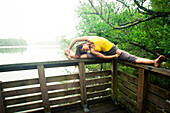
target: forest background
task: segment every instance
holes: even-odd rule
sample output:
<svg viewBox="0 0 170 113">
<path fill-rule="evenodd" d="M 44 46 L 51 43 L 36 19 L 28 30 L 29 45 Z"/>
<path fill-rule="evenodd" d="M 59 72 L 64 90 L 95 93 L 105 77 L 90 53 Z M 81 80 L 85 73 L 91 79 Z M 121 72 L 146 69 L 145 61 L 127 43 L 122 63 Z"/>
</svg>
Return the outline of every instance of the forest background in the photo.
<svg viewBox="0 0 170 113">
<path fill-rule="evenodd" d="M 126 51 L 134 55 L 150 59 L 156 59 L 159 55 L 163 55 L 167 58 L 165 62 L 170 62 L 170 33 L 169 35 L 170 29 L 169 24 L 170 4 L 169 0 L 85 0 L 79 0 L 80 4 L 76 12 L 80 20 L 80 21 L 77 27 L 78 37 L 82 36 L 86 36 L 93 35 L 104 37 L 115 44 L 121 49 Z M 151 78 L 154 83 L 162 85 L 168 88 L 169 81 L 153 76 Z M 135 70 L 131 69 L 127 67 L 122 66 L 118 69 L 128 72 L 136 77 L 138 75 Z M 96 66 L 88 66 L 89 70 L 101 70 L 100 66 Z M 67 43 L 68 46 L 71 40 L 63 39 L 63 42 Z M 104 67 L 105 68 L 109 67 L 106 64 Z"/>
</svg>

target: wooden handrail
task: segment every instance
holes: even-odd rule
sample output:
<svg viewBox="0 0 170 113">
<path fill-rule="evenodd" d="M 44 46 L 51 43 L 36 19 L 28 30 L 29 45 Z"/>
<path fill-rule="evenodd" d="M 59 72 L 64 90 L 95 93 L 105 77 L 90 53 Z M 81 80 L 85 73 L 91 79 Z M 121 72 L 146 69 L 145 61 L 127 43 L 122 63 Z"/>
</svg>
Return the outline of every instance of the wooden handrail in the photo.
<svg viewBox="0 0 170 113">
<path fill-rule="evenodd" d="M 77 59 L 75 60 L 68 60 L 56 61 L 40 62 L 26 63 L 10 64 L 0 65 L 0 72 L 14 71 L 23 70 L 37 69 L 37 65 L 43 65 L 44 67 L 44 68 L 61 67 L 70 66 L 74 66 L 78 65 L 78 64 L 80 61 L 85 63 L 86 64 L 90 64 L 103 63 L 107 63 L 111 62 L 111 60 L 95 59 Z M 129 62 L 118 60 L 118 63 L 131 66 L 132 67 L 136 68 L 140 68 L 148 70 L 154 72 L 162 74 L 162 75 L 170 77 L 170 70 L 162 68 L 157 68 L 153 66 L 146 65 L 140 64 L 133 64 Z"/>
</svg>

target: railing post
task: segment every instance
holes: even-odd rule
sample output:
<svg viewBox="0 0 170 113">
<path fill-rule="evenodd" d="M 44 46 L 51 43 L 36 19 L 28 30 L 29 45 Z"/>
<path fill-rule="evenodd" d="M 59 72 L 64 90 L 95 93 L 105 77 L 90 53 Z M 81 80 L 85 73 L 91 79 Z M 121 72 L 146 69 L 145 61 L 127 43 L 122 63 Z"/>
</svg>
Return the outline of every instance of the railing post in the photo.
<svg viewBox="0 0 170 113">
<path fill-rule="evenodd" d="M 115 103 L 117 100 L 117 94 L 118 96 L 117 91 L 117 60 L 112 60 L 111 63 L 111 74 L 112 78 L 111 76 L 111 81 L 112 85 L 111 83 L 112 93 L 112 99 Z"/>
<path fill-rule="evenodd" d="M 145 105 L 146 101 L 145 103 L 146 99 L 147 88 L 148 76 L 148 71 L 140 68 L 139 69 L 138 84 L 138 88 L 137 103 L 137 113 L 144 113 L 145 111 Z"/>
<path fill-rule="evenodd" d="M 42 97 L 44 109 L 44 113 L 51 113 L 50 106 L 49 98 L 46 84 L 46 80 L 45 75 L 44 66 L 42 65 L 38 65 L 37 68 L 38 68 L 38 72 L 40 85 Z"/>
<path fill-rule="evenodd" d="M 2 85 L 2 81 L 0 81 L 0 113 L 5 113 L 4 98 L 4 97 L 2 93 L 3 90 Z"/>
<path fill-rule="evenodd" d="M 86 107 L 88 107 L 87 102 L 87 96 L 86 87 L 85 72 L 85 67 L 84 62 L 79 62 L 79 67 L 78 65 L 79 69 L 79 77 L 80 85 L 81 99 L 81 104 L 84 109 L 85 112 L 89 112 L 88 108 Z"/>
</svg>

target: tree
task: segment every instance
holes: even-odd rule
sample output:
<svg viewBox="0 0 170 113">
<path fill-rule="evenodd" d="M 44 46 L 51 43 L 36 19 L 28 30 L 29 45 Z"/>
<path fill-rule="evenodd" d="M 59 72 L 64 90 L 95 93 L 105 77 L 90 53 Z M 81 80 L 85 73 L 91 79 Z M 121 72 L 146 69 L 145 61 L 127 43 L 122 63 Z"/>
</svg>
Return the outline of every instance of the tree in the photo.
<svg viewBox="0 0 170 113">
<path fill-rule="evenodd" d="M 167 0 L 151 0 L 147 5 L 148 8 L 144 7 L 146 0 L 140 0 L 140 2 L 136 0 L 132 1 L 124 0 L 116 0 L 116 2 L 107 0 L 88 0 L 88 2 L 82 0 L 78 8 L 77 13 L 81 19 L 79 26 L 76 28 L 80 31 L 80 35 L 85 35 L 94 34 L 105 37 L 114 43 L 118 44 L 119 48 L 126 50 L 133 54 L 143 57 L 152 58 L 156 58 L 158 55 L 163 54 L 168 58 L 170 56 L 170 52 L 169 47 L 170 49 L 169 26 L 169 5 Z M 156 4 L 159 3 L 159 5 Z M 170 61 L 170 59 L 167 60 Z"/>
</svg>

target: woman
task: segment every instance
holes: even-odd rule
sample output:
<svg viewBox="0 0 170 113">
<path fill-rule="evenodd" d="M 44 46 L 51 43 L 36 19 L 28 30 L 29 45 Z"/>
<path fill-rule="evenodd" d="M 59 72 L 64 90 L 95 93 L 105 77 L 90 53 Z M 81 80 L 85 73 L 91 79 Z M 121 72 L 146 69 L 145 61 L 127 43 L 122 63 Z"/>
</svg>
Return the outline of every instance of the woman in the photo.
<svg viewBox="0 0 170 113">
<path fill-rule="evenodd" d="M 80 37 L 73 40 L 70 45 L 68 49 L 66 50 L 65 51 L 65 55 L 66 55 L 68 59 L 75 58 L 94 58 L 111 59 L 117 57 L 122 60 L 128 61 L 134 63 L 140 63 L 154 65 L 156 67 L 160 66 L 160 65 L 165 59 L 166 58 L 162 55 L 161 55 L 155 60 L 151 60 L 143 58 L 140 58 L 130 54 L 128 52 L 118 49 L 118 47 L 106 39 L 102 37 L 94 36 L 83 36 L 85 37 Z M 76 42 L 80 42 L 81 41 L 87 41 L 87 43 L 84 43 L 76 46 L 76 51 L 75 55 L 72 55 L 70 52 L 71 49 Z M 90 51 L 90 53 L 87 52 Z"/>
</svg>

